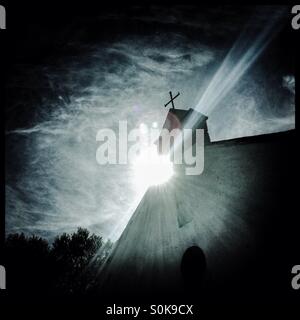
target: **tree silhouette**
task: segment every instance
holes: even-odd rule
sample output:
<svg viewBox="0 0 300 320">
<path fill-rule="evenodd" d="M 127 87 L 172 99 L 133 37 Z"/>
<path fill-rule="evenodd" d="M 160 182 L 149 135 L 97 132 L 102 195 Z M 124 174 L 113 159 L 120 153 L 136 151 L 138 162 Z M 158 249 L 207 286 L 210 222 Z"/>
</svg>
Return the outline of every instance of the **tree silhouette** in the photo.
<svg viewBox="0 0 300 320">
<path fill-rule="evenodd" d="M 8 283 L 8 290 L 14 291 L 14 288 L 19 295 L 29 290 L 37 293 L 43 291 L 44 286 L 49 287 L 50 285 L 50 278 L 47 277 L 47 270 L 49 262 L 49 255 L 50 249 L 47 241 L 39 237 L 33 236 L 28 238 L 22 233 L 20 234 L 12 234 L 7 237 L 6 242 L 4 256 L 7 271 Z"/>
<path fill-rule="evenodd" d="M 36 296 L 43 294 L 50 295 L 84 295 L 89 293 L 97 283 L 97 274 L 100 267 L 112 247 L 110 240 L 104 243 L 102 237 L 92 234 L 87 229 L 79 228 L 76 232 L 69 234 L 65 233 L 55 238 L 54 243 L 50 246 L 45 239 L 36 236 L 26 237 L 23 233 L 9 235 L 6 240 L 4 256 L 7 268 L 8 286 L 13 294 L 17 293 Z"/>
<path fill-rule="evenodd" d="M 51 257 L 54 262 L 56 276 L 58 280 L 55 285 L 58 292 L 65 294 L 81 294 L 85 292 L 90 281 L 92 281 L 93 277 L 97 271 L 95 268 L 99 264 L 90 264 L 91 260 L 101 247 L 103 243 L 102 238 L 94 234 L 90 235 L 89 231 L 80 227 L 76 232 L 70 235 L 65 233 L 55 239 L 51 252 Z"/>
</svg>

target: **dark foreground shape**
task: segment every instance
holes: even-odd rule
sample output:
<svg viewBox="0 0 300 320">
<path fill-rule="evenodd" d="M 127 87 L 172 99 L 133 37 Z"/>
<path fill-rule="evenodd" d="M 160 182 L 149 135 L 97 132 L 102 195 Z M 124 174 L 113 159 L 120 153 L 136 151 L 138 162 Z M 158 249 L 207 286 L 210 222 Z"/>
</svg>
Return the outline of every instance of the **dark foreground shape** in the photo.
<svg viewBox="0 0 300 320">
<path fill-rule="evenodd" d="M 205 255 L 203 251 L 200 247 L 196 246 L 190 247 L 184 252 L 181 263 L 181 273 L 185 284 L 189 287 L 198 287 L 202 285 L 205 277 L 207 264 L 206 265 L 206 260 Z"/>
</svg>

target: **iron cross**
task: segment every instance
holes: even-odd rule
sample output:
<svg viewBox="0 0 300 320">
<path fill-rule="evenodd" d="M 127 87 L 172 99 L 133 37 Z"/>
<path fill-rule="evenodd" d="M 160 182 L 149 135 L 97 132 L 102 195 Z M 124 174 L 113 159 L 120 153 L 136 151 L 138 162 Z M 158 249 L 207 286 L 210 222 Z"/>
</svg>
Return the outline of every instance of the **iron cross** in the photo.
<svg viewBox="0 0 300 320">
<path fill-rule="evenodd" d="M 180 95 L 179 91 L 178 94 L 174 97 L 172 96 L 172 92 L 171 91 L 169 92 L 171 100 L 166 104 L 163 106 L 167 107 L 167 104 L 168 106 L 171 102 L 172 104 L 172 108 L 175 109 L 174 104 L 174 102 L 173 102 L 175 99 L 176 98 Z"/>
</svg>

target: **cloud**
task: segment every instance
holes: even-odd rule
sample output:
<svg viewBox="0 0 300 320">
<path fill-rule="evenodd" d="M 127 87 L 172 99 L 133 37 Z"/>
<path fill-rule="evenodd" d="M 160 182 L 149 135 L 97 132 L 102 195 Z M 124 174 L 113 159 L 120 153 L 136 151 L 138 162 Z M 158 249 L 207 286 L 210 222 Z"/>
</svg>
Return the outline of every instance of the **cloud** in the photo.
<svg viewBox="0 0 300 320">
<path fill-rule="evenodd" d="M 42 67 L 48 82 L 45 86 L 50 88 L 41 105 L 37 105 L 35 114 L 27 127 L 16 128 L 7 131 L 8 145 L 15 145 L 11 155 L 19 159 L 7 166 L 11 177 L 16 166 L 22 161 L 22 168 L 15 179 L 7 181 L 7 232 L 21 231 L 38 233 L 51 238 L 63 230 L 73 230 L 79 226 L 86 227 L 107 237 L 112 237 L 112 233 L 119 220 L 124 219 L 124 225 L 134 210 L 138 191 L 132 183 L 132 170 L 130 166 L 120 165 L 104 167 L 97 165 L 95 155 L 98 146 L 95 139 L 97 131 L 106 127 L 117 129 L 119 120 L 127 120 L 130 128 L 137 127 L 141 121 L 149 125 L 156 120 L 162 126 L 166 112 L 163 107 L 164 99 L 168 99 L 167 93 L 171 87 L 178 88 L 180 83 L 189 77 L 194 69 L 207 65 L 213 58 L 213 52 L 204 46 L 191 47 L 186 37 L 173 34 L 166 46 L 164 37 L 158 36 L 131 39 L 125 38 L 120 41 L 99 47 L 91 46 L 89 52 L 55 66 L 47 65 Z M 30 87 L 39 86 L 38 78 Z M 57 94 L 57 99 L 47 99 L 47 97 Z M 20 114 L 25 111 L 18 109 Z"/>
<path fill-rule="evenodd" d="M 219 20 L 218 13 L 211 9 L 206 12 L 194 13 L 189 9 L 183 12 L 179 7 L 160 11 L 153 6 L 153 16 L 134 16 L 133 20 L 147 24 L 151 19 L 151 28 L 155 25 L 154 31 L 143 34 L 125 32 L 112 40 L 96 40 L 85 42 L 75 33 L 63 50 L 67 51 L 39 65 L 18 65 L 8 84 L 9 105 L 7 119 L 9 125 L 7 130 L 6 219 L 7 232 L 21 231 L 38 234 L 52 239 L 58 233 L 72 231 L 79 226 L 87 228 L 106 237 L 117 239 L 140 199 L 139 191 L 133 183 L 133 168 L 129 165 L 99 166 L 96 161 L 96 134 L 99 129 L 108 128 L 117 129 L 119 120 L 127 120 L 129 129 L 136 127 L 142 122 L 150 125 L 155 121 L 162 127 L 167 111 L 162 105 L 169 100 L 168 91 L 180 91 L 181 95 L 176 101 L 176 107 L 186 109 L 196 104 L 228 49 L 224 44 L 230 42 L 242 22 L 242 14 L 234 24 L 229 21 L 236 16 L 229 7 L 224 12 L 223 29 L 215 28 L 215 21 Z M 245 77 L 209 118 L 209 131 L 214 140 L 284 130 L 294 127 L 294 110 L 291 100 L 293 79 L 282 74 L 274 74 L 275 79 L 280 79 L 280 88 L 271 89 L 262 69 Z M 271 102 L 265 93 L 271 91 L 277 97 L 281 104 Z M 91 30 L 82 28 L 79 34 L 87 36 Z M 105 17 L 109 20 L 122 19 L 121 15 Z M 167 23 L 173 25 L 175 29 L 162 27 Z M 199 31 L 187 32 L 192 26 Z M 186 19 L 191 13 L 193 18 Z"/>
<path fill-rule="evenodd" d="M 295 77 L 292 75 L 287 75 L 283 77 L 282 82 L 283 87 L 288 89 L 294 96 L 295 94 Z"/>
</svg>

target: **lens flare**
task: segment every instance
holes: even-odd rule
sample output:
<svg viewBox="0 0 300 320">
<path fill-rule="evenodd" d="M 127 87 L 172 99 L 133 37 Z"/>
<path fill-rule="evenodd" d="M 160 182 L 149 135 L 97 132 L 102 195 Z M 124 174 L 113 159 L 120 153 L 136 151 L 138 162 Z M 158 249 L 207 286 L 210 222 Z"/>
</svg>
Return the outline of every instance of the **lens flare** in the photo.
<svg viewBox="0 0 300 320">
<path fill-rule="evenodd" d="M 244 75 L 257 60 L 275 36 L 281 29 L 284 25 L 285 20 L 286 8 L 281 6 L 265 6 L 257 10 L 245 26 L 239 37 L 229 51 L 221 65 L 213 77 L 194 109 L 205 115 L 209 116 L 213 111 L 237 84 Z M 199 119 L 196 114 L 192 114 L 184 126 L 189 128 L 194 126 Z"/>
</svg>

